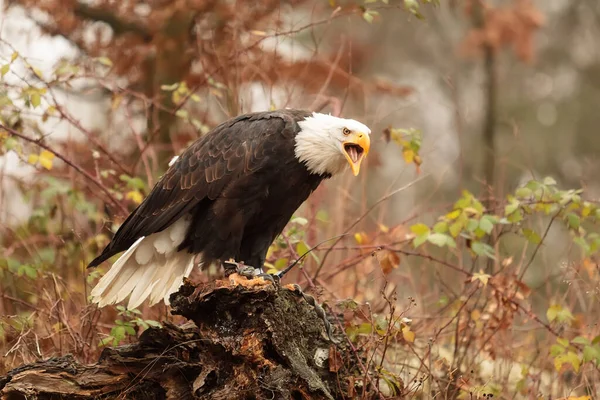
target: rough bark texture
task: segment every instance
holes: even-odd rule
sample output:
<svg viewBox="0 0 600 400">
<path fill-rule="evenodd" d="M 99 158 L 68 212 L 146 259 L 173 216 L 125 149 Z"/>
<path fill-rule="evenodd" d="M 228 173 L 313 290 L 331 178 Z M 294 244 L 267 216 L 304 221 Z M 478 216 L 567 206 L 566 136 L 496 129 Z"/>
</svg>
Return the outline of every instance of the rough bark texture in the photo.
<svg viewBox="0 0 600 400">
<path fill-rule="evenodd" d="M 167 324 L 162 328 L 152 328 L 145 331 L 136 344 L 105 349 L 97 363 L 92 365 L 82 365 L 69 356 L 59 357 L 20 367 L 0 379 L 0 392 L 3 399 L 71 399 L 94 398 L 151 399 L 323 399 L 343 398 L 349 372 L 341 364 L 334 345 L 325 337 L 323 321 L 317 316 L 314 309 L 291 291 L 268 284 L 261 279 L 249 281 L 220 281 L 196 287 L 187 282 L 179 291 L 171 296 L 172 313 L 186 317 L 190 321 L 182 326 Z"/>
</svg>

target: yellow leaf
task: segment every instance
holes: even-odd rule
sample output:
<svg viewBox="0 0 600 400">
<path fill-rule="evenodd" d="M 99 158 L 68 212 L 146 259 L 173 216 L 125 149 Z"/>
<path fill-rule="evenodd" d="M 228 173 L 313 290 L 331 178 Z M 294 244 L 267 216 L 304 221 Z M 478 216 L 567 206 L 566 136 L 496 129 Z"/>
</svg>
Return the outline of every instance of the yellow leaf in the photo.
<svg viewBox="0 0 600 400">
<path fill-rule="evenodd" d="M 296 246 L 296 253 L 300 256 L 307 254 L 310 250 L 306 243 L 303 241 L 299 241 Z"/>
<path fill-rule="evenodd" d="M 403 155 L 405 162 L 409 164 L 413 162 L 414 160 L 415 154 L 413 150 L 411 149 L 407 149 L 403 150 Z"/>
<path fill-rule="evenodd" d="M 28 163 L 32 164 L 33 165 L 37 164 L 38 160 L 39 160 L 39 156 L 36 154 L 30 154 L 28 158 Z"/>
<path fill-rule="evenodd" d="M 123 96 L 119 95 L 115 95 L 112 100 L 111 107 L 112 110 L 116 110 L 119 106 L 123 99 Z"/>
<path fill-rule="evenodd" d="M 126 199 L 132 200 L 134 203 L 139 204 L 142 202 L 143 198 L 142 194 L 137 190 L 132 190 L 134 191 L 129 191 L 126 195 Z"/>
<path fill-rule="evenodd" d="M 41 98 L 40 94 L 36 92 L 31 94 L 30 99 L 31 104 L 34 108 L 39 106 L 41 103 Z"/>
<path fill-rule="evenodd" d="M 51 170 L 53 166 L 53 160 L 55 156 L 53 153 L 47 150 L 42 150 L 42 151 L 39 156 L 39 161 L 42 166 L 43 167 L 48 170 Z"/>
<path fill-rule="evenodd" d="M 474 273 L 471 279 L 472 282 L 476 280 L 478 280 L 485 286 L 486 286 L 488 282 L 491 275 L 483 273 L 484 272 L 480 269 L 481 270 L 477 273 Z"/>
<path fill-rule="evenodd" d="M 112 67 L 113 65 L 112 61 L 107 57 L 98 57 L 96 60 L 101 64 L 106 66 L 108 67 Z"/>
<path fill-rule="evenodd" d="M 274 243 L 270 245 L 267 252 L 266 259 L 270 259 L 273 254 L 276 250 L 276 244 Z"/>
<path fill-rule="evenodd" d="M 480 320 L 479 319 L 481 315 L 481 312 L 478 310 L 476 309 L 471 312 L 471 319 L 474 321 Z"/>
<path fill-rule="evenodd" d="M 263 31 L 255 30 L 251 30 L 250 33 L 256 36 L 260 36 L 264 37 L 267 36 L 267 33 Z"/>
<path fill-rule="evenodd" d="M 462 212 L 462 210 L 458 209 L 452 211 L 447 214 L 446 213 L 446 218 L 453 220 L 459 217 Z"/>
<path fill-rule="evenodd" d="M 388 233 L 389 231 L 389 227 L 385 226 L 387 225 L 381 224 L 377 224 L 379 225 L 379 229 L 384 233 Z"/>
<path fill-rule="evenodd" d="M 410 330 L 410 327 L 406 326 L 402 328 L 402 332 L 404 339 L 408 342 L 413 343 L 415 339 L 415 333 Z"/>
<path fill-rule="evenodd" d="M 358 245 L 359 244 L 360 245 L 369 243 L 369 239 L 365 232 L 358 232 L 354 234 L 354 237 Z"/>
</svg>

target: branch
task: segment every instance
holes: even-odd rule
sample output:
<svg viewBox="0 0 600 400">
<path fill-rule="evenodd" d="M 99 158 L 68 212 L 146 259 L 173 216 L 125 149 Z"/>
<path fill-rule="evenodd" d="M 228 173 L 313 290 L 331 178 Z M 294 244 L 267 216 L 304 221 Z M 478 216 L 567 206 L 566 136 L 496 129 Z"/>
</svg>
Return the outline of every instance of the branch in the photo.
<svg viewBox="0 0 600 400">
<path fill-rule="evenodd" d="M 318 277 L 320 272 L 323 267 L 328 256 L 336 245 L 341 241 L 344 236 L 370 213 L 374 209 L 379 205 L 393 196 L 411 187 L 429 176 L 429 174 L 426 174 L 393 191 L 385 195 L 378 200 L 368 209 L 354 221 L 332 245 L 327 251 L 323 257 L 320 264 L 314 274 L 313 279 L 315 281 Z"/>
<path fill-rule="evenodd" d="M 130 212 L 119 202 L 116 199 L 102 183 L 93 176 L 76 164 L 69 160 L 64 156 L 40 141 L 41 140 L 34 139 L 20 133 L 13 129 L 2 124 L 0 124 L 0 128 L 3 129 L 10 134 L 28 142 L 32 143 L 54 154 L 58 158 L 74 169 L 80 174 L 82 175 L 96 186 L 103 192 L 104 192 L 114 205 L 116 205 L 122 213 L 127 214 Z"/>
<path fill-rule="evenodd" d="M 482 130 L 484 146 L 488 154 L 484 159 L 484 163 L 483 170 L 485 182 L 491 190 L 493 199 L 493 189 L 495 177 L 495 157 L 496 153 L 495 142 L 495 137 L 497 90 L 496 56 L 494 50 L 490 44 L 483 45 L 484 57 L 485 83 L 486 96 L 485 105 L 485 116 Z M 478 29 L 484 30 L 486 24 L 483 6 L 478 0 L 474 2 L 473 24 Z"/>
<path fill-rule="evenodd" d="M 111 11 L 107 9 L 94 7 L 89 6 L 80 2 L 77 2 L 73 10 L 75 15 L 85 19 L 104 22 L 111 27 L 115 34 L 134 33 L 141 36 L 144 40 L 148 41 L 152 39 L 152 34 L 147 28 L 147 27 L 132 21 L 126 21 L 118 17 Z"/>
</svg>

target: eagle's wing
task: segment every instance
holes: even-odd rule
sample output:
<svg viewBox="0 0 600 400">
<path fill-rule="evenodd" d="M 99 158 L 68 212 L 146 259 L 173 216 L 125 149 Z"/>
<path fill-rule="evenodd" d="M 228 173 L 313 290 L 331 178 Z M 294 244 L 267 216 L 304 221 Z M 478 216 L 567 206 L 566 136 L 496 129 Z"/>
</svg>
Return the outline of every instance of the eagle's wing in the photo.
<svg viewBox="0 0 600 400">
<path fill-rule="evenodd" d="M 113 238 L 100 255 L 90 263 L 88 267 L 94 267 L 112 256 L 129 248 L 138 238 L 162 231 L 190 211 L 193 207 L 206 198 L 214 201 L 230 183 L 241 175 L 250 173 L 267 164 L 270 157 L 277 154 L 278 148 L 283 141 L 294 140 L 296 114 L 281 112 L 248 114 L 228 121 L 218 126 L 211 132 L 198 140 L 182 153 L 177 160 L 160 179 L 146 198 L 129 216 L 120 227 Z"/>
</svg>

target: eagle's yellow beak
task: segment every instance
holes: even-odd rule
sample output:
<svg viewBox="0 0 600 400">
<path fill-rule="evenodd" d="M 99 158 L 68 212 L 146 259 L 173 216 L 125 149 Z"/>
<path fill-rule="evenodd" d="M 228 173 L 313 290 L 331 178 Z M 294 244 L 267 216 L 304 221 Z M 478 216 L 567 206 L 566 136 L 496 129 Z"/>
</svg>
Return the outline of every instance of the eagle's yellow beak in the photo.
<svg viewBox="0 0 600 400">
<path fill-rule="evenodd" d="M 361 132 L 352 132 L 347 138 L 347 140 L 343 143 L 344 153 L 351 167 L 354 176 L 358 176 L 362 160 L 367 154 L 370 148 L 370 139 L 368 134 Z"/>
</svg>

